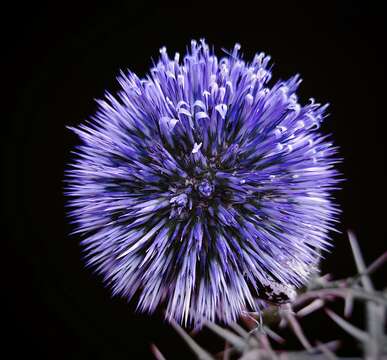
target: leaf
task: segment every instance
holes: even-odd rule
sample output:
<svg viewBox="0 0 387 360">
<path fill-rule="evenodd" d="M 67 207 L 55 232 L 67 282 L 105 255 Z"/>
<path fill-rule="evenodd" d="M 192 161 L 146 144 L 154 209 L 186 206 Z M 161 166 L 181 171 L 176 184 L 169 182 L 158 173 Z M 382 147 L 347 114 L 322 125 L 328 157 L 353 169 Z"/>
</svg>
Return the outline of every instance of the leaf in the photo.
<svg viewBox="0 0 387 360">
<path fill-rule="evenodd" d="M 297 303 L 298 304 L 302 303 L 309 300 L 317 298 L 335 297 L 336 296 L 344 298 L 350 293 L 354 298 L 365 301 L 371 301 L 376 304 L 381 304 L 387 307 L 387 296 L 381 292 L 375 291 L 371 293 L 366 292 L 362 289 L 352 288 L 343 288 L 334 287 L 330 288 L 326 288 L 318 290 L 309 291 L 302 294 L 298 296 Z"/>
<path fill-rule="evenodd" d="M 356 327 L 347 321 L 342 318 L 338 315 L 332 311 L 328 309 L 325 309 L 325 311 L 330 318 L 338 325 L 344 330 L 358 340 L 364 343 L 368 342 L 371 340 L 368 334 L 364 331 Z"/>
<path fill-rule="evenodd" d="M 306 337 L 303 331 L 301 326 L 298 321 L 292 313 L 285 313 L 285 316 L 293 331 L 296 336 L 307 351 L 311 351 L 312 347 L 309 341 Z"/>
<path fill-rule="evenodd" d="M 264 330 L 270 338 L 271 338 L 275 341 L 280 344 L 283 344 L 285 341 L 286 340 L 271 329 L 269 327 L 265 326 L 264 325 Z"/>
<path fill-rule="evenodd" d="M 354 297 L 349 293 L 345 298 L 344 315 L 347 318 L 351 316 L 353 309 L 354 301 Z"/>
<path fill-rule="evenodd" d="M 383 335 L 383 319 L 385 315 L 385 312 L 383 307 L 374 303 L 368 302 L 366 306 L 366 324 L 368 333 L 367 336 L 373 340 L 365 342 L 365 354 L 367 358 L 378 358 L 380 350 L 379 348 L 378 341 Z M 368 273 L 355 235 L 350 231 L 348 231 L 348 235 L 358 271 L 360 277 L 360 281 L 366 291 L 370 293 L 374 292 L 374 287 Z"/>
<path fill-rule="evenodd" d="M 318 341 L 317 342 L 317 348 L 325 355 L 328 360 L 336 360 L 337 358 L 335 354 L 329 349 L 327 345 Z"/>
<path fill-rule="evenodd" d="M 183 328 L 179 326 L 176 322 L 172 320 L 171 324 L 178 334 L 183 338 L 191 349 L 196 355 L 200 360 L 215 360 L 210 354 L 201 347 L 185 332 Z"/>
<path fill-rule="evenodd" d="M 262 345 L 262 347 L 267 353 L 271 359 L 276 360 L 278 359 L 278 357 L 274 351 L 271 345 L 267 335 L 265 333 L 261 333 L 260 335 L 259 333 L 259 338 Z"/>
<path fill-rule="evenodd" d="M 233 323 L 229 326 L 234 329 L 233 330 L 241 336 L 245 338 L 247 338 L 249 337 L 249 333 L 238 324 L 237 323 Z"/>
<path fill-rule="evenodd" d="M 229 345 L 227 341 L 225 341 L 225 347 L 223 353 L 223 360 L 229 360 L 230 358 L 230 349 Z"/>
<path fill-rule="evenodd" d="M 160 351 L 155 344 L 151 344 L 151 350 L 154 355 L 156 359 L 157 360 L 166 360 L 166 359 Z"/>
<path fill-rule="evenodd" d="M 262 351 L 259 349 L 255 349 L 247 352 L 241 357 L 237 360 L 256 360 L 261 359 Z"/>
<path fill-rule="evenodd" d="M 362 254 L 356 237 L 354 233 L 352 231 L 348 231 L 348 235 L 353 254 L 358 271 L 359 275 L 363 273 L 363 277 L 362 275 L 361 280 L 363 286 L 365 290 L 370 291 L 370 292 L 374 290 L 370 277 L 365 273 L 366 269 L 366 268 Z"/>
<path fill-rule="evenodd" d="M 204 324 L 211 330 L 218 335 L 226 340 L 241 352 L 245 349 L 246 345 L 245 341 L 240 337 L 236 335 L 230 331 L 222 328 L 214 323 L 208 322 Z"/>
<path fill-rule="evenodd" d="M 310 314 L 319 309 L 323 307 L 325 303 L 324 302 L 322 299 L 316 299 L 302 309 L 301 309 L 296 313 L 297 317 L 303 317 Z"/>
<path fill-rule="evenodd" d="M 387 251 L 385 252 L 370 264 L 366 270 L 367 273 L 370 274 L 374 272 L 375 271 L 386 262 L 387 262 Z"/>
</svg>

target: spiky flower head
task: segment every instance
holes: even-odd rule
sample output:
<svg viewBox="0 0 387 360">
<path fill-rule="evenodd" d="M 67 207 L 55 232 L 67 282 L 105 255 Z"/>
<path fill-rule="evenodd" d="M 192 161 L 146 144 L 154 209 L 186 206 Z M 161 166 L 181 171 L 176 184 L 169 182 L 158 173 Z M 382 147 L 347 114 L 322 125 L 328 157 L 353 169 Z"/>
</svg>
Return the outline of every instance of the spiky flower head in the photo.
<svg viewBox="0 0 387 360">
<path fill-rule="evenodd" d="M 329 232 L 337 211 L 330 194 L 337 184 L 337 172 L 334 168 L 336 148 L 318 132 L 326 107 L 311 101 L 308 105 L 301 106 L 295 93 L 300 83 L 299 75 L 269 85 L 271 77 L 270 57 L 260 53 L 249 64 L 242 60 L 237 43 L 232 53 L 218 60 L 205 42 L 193 42 L 181 62 L 178 54 L 171 60 L 164 47 L 160 51 L 161 57 L 143 80 L 130 71 L 119 75 L 120 90 L 115 97 L 107 92 L 105 100 L 99 101 L 99 110 L 90 122 L 72 130 L 83 140 L 67 175 L 70 212 L 78 232 L 85 236 L 82 242 L 87 261 L 112 287 L 114 293 L 129 299 L 138 294 L 138 309 L 151 312 L 164 303 L 167 318 L 181 323 L 200 324 L 204 319 L 228 323 L 234 321 L 246 310 L 259 311 L 261 299 L 278 302 L 292 298 L 293 289 L 306 282 L 320 255 L 330 244 Z"/>
</svg>

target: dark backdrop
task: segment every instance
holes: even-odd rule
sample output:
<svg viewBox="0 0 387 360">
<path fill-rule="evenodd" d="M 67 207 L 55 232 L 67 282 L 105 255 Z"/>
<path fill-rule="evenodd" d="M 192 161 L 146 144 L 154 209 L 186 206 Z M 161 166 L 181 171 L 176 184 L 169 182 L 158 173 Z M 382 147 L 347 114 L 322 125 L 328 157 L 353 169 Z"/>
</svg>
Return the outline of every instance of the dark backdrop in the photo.
<svg viewBox="0 0 387 360">
<path fill-rule="evenodd" d="M 150 359 L 149 343 L 155 341 L 169 358 L 188 359 L 192 356 L 180 339 L 162 320 L 161 314 L 150 316 L 134 314 L 134 306 L 116 298 L 112 299 L 99 278 L 84 268 L 80 258 L 79 238 L 69 236 L 70 228 L 65 218 L 62 188 L 64 164 L 69 161 L 71 148 L 79 141 L 64 126 L 78 124 L 94 113 L 96 105 L 93 99 L 102 97 L 104 89 L 117 90 L 115 77 L 120 69 L 128 68 L 143 76 L 151 64 L 151 58 L 157 58 L 159 48 L 165 44 L 171 53 L 178 51 L 182 54 L 191 39 L 205 37 L 221 56 L 221 47 L 232 49 L 234 42 L 240 42 L 247 60 L 260 50 L 270 54 L 275 64 L 274 78 L 285 78 L 299 71 L 304 80 L 300 90 L 301 100 L 305 102 L 311 97 L 331 103 L 330 114 L 322 130 L 332 133 L 344 159 L 341 170 L 347 179 L 337 197 L 343 210 L 341 235 L 335 235 L 335 248 L 323 264 L 323 269 L 339 276 L 349 275 L 354 269 L 345 233 L 349 227 L 358 234 L 367 262 L 385 250 L 385 163 L 386 81 L 383 52 L 385 18 L 381 8 L 357 1 L 313 2 L 303 5 L 299 2 L 276 2 L 270 5 L 262 1 L 247 3 L 243 1 L 186 4 L 179 6 L 157 6 L 151 3 L 135 4 L 129 1 L 101 6 L 81 1 L 72 7 L 66 2 L 16 5 L 8 11 L 2 10 L 3 89 L 1 122 L 3 186 L 1 186 L 4 228 L 2 239 L 3 286 L 7 303 L 2 310 L 8 321 L 2 326 L 7 332 L 7 343 L 15 358 L 23 353 L 38 355 L 42 359 Z M 342 334 L 327 323 L 309 323 L 308 331 L 322 338 Z M 380 285 L 384 279 L 381 273 L 377 279 Z M 212 341 L 207 341 L 208 346 L 216 347 Z"/>
</svg>

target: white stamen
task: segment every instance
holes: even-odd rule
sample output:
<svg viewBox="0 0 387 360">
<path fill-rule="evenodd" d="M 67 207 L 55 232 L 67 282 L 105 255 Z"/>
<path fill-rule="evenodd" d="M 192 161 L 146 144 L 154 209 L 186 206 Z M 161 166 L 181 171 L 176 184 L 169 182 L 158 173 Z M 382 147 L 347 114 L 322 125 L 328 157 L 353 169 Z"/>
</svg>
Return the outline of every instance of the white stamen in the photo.
<svg viewBox="0 0 387 360">
<path fill-rule="evenodd" d="M 195 141 L 194 147 L 192 151 L 193 154 L 197 153 L 200 149 L 202 145 L 202 141 L 200 144 L 197 144 Z"/>
</svg>

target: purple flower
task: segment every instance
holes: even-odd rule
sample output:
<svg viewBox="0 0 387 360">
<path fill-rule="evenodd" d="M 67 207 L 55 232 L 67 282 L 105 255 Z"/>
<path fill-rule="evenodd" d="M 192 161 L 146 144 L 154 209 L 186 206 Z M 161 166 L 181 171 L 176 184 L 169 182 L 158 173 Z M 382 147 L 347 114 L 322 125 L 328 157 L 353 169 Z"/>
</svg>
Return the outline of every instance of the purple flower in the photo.
<svg viewBox="0 0 387 360">
<path fill-rule="evenodd" d="M 238 53 L 240 46 L 236 44 L 232 53 L 218 60 L 204 41 L 192 41 L 190 50 L 181 62 L 178 54 L 170 60 L 164 47 L 160 50 L 161 58 L 146 78 L 141 79 L 131 72 L 122 73 L 118 79 L 122 89 L 115 97 L 107 93 L 92 121 L 72 129 L 82 140 L 67 176 L 70 212 L 78 232 L 84 236 L 83 245 L 87 263 L 102 274 L 115 293 L 129 299 L 138 293 L 138 309 L 151 312 L 164 303 L 167 317 L 181 323 L 200 324 L 204 319 L 230 323 L 246 310 L 258 312 L 263 299 L 277 303 L 291 299 L 295 288 L 303 285 L 317 264 L 321 251 L 330 247 L 330 232 L 339 209 L 332 203 L 330 193 L 337 187 L 338 173 L 334 168 L 336 148 L 318 131 L 327 105 L 322 106 L 311 99 L 309 104 L 301 106 L 295 93 L 301 81 L 298 74 L 288 80 L 271 83 L 270 57 L 261 53 L 256 55 L 251 63 L 244 62 Z"/>
</svg>

